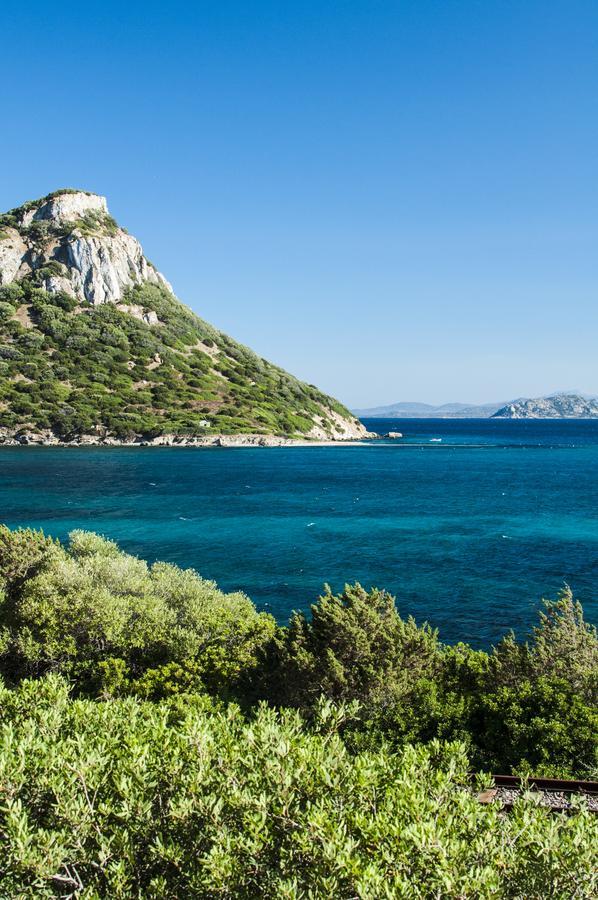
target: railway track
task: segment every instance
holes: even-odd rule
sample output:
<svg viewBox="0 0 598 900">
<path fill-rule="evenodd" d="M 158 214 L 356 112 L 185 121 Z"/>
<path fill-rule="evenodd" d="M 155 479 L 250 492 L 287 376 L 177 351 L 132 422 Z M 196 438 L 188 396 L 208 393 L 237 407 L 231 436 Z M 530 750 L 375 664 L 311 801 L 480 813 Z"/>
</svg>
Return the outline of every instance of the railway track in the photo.
<svg viewBox="0 0 598 900">
<path fill-rule="evenodd" d="M 494 786 L 478 794 L 478 800 L 483 803 L 499 802 L 505 810 L 511 809 L 518 798 L 525 791 L 530 792 L 537 797 L 539 803 L 553 810 L 566 812 L 572 808 L 572 797 L 580 797 L 584 799 L 590 812 L 598 813 L 598 782 L 588 781 L 530 777 L 525 779 L 516 776 L 497 775 L 493 777 Z"/>
</svg>

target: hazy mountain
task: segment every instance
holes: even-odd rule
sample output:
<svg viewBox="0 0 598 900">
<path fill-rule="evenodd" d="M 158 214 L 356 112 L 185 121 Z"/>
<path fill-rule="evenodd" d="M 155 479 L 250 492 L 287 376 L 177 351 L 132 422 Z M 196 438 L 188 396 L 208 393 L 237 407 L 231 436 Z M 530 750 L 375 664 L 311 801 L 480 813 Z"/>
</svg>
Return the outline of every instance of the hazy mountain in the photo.
<svg viewBox="0 0 598 900">
<path fill-rule="evenodd" d="M 489 418 L 500 408 L 504 405 L 504 401 L 490 404 L 449 403 L 438 406 L 422 403 L 404 401 L 389 405 L 365 409 L 353 410 L 354 414 L 362 418 Z"/>
</svg>

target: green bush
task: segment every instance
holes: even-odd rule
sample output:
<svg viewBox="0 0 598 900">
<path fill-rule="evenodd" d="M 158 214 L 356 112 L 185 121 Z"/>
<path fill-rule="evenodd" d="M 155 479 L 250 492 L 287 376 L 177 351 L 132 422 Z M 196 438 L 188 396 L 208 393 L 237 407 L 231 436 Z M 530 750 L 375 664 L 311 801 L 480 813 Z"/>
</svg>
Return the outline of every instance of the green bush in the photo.
<svg viewBox="0 0 598 900">
<path fill-rule="evenodd" d="M 278 630 L 254 679 L 256 695 L 278 705 L 297 707 L 309 718 L 322 695 L 334 702 L 358 700 L 362 708 L 345 736 L 353 748 L 376 748 L 384 741 L 397 748 L 411 742 L 426 743 L 435 738 L 464 741 L 476 767 L 508 772 L 533 770 L 537 774 L 591 778 L 598 774 L 598 716 L 596 708 L 596 686 L 598 682 L 598 640 L 595 629 L 584 621 L 582 611 L 567 588 L 555 602 L 547 602 L 529 642 L 520 644 L 510 635 L 492 652 L 475 651 L 463 643 L 453 647 L 441 644 L 434 630 L 400 618 L 394 599 L 387 592 L 348 585 L 340 596 L 327 591 L 311 609 L 311 617 L 295 613 L 288 627 Z"/>
<path fill-rule="evenodd" d="M 0 322 L 5 322 L 11 319 L 15 312 L 14 306 L 9 302 L 0 300 Z"/>
<path fill-rule="evenodd" d="M 438 654 L 437 634 L 427 626 L 419 629 L 413 618 L 403 621 L 396 611 L 394 598 L 386 592 L 375 589 L 369 592 L 357 584 L 346 586 L 342 595 L 335 595 L 329 590 L 312 606 L 310 618 L 301 613 L 294 614 L 287 629 L 280 633 L 280 640 L 273 644 L 267 671 L 278 693 L 277 700 L 282 704 L 309 708 L 322 694 L 335 702 L 357 700 L 366 708 L 386 708 L 411 691 L 414 684 L 434 670 Z"/>
<path fill-rule="evenodd" d="M 234 706 L 220 712 L 205 702 L 145 704 L 131 699 L 103 703 L 69 699 L 67 686 L 54 676 L 42 682 L 24 682 L 17 691 L 0 690 L 0 764 L 3 792 L 0 808 L 0 894 L 5 897 L 288 898 L 499 898 L 594 897 L 596 888 L 595 849 L 598 832 L 596 818 L 581 809 L 569 816 L 555 816 L 529 798 L 520 800 L 509 817 L 477 801 L 464 752 L 458 745 L 433 745 L 393 753 L 387 749 L 350 755 L 337 733 L 348 711 L 320 703 L 312 728 L 307 728 L 299 714 L 260 708 L 249 722 Z"/>
<path fill-rule="evenodd" d="M 598 733 L 598 712 L 595 705 L 588 705 L 567 680 L 542 677 L 523 681 L 512 687 L 502 687 L 494 691 L 480 694 L 468 727 L 476 745 L 475 762 L 486 769 L 567 777 L 570 773 L 591 780 L 598 775 L 597 739 Z"/>
<path fill-rule="evenodd" d="M 24 291 L 21 285 L 17 282 L 13 282 L 0 288 L 0 300 L 10 304 L 14 307 L 18 307 L 24 296 Z"/>
<path fill-rule="evenodd" d="M 546 607 L 527 644 L 508 637 L 491 653 L 441 644 L 434 630 L 401 618 L 390 594 L 353 585 L 337 596 L 326 590 L 307 617 L 296 613 L 287 628 L 278 628 L 242 594 L 224 594 L 193 572 L 160 562 L 151 566 L 121 551 L 114 542 L 79 530 L 65 547 L 38 531 L 0 529 L 0 666 L 6 682 L 0 693 L 0 897 L 396 898 L 495 898 L 595 897 L 598 822 L 578 804 L 570 816 L 554 815 L 527 796 L 507 816 L 476 801 L 476 789 L 489 778 L 471 776 L 471 769 L 591 777 L 596 773 L 596 709 L 597 637 L 568 590 Z"/>
<path fill-rule="evenodd" d="M 277 627 L 271 616 L 257 611 L 249 599 L 241 593 L 225 594 L 193 572 L 160 562 L 151 566 L 121 551 L 114 543 L 87 532 L 74 532 L 67 548 L 35 531 L 0 528 L 0 670 L 10 682 L 57 671 L 71 679 L 78 693 L 102 697 L 131 695 L 152 699 L 194 692 L 235 699 L 246 707 L 262 699 L 275 706 L 298 708 L 307 721 L 313 717 L 322 696 L 333 703 L 357 701 L 361 708 L 344 731 L 347 743 L 356 750 L 375 749 L 384 743 L 395 748 L 438 739 L 464 742 L 476 768 L 592 778 L 598 771 L 596 684 L 598 680 L 598 638 L 568 590 L 546 607 L 528 643 L 518 643 L 511 635 L 489 654 L 464 645 L 444 646 L 429 626 L 402 619 L 390 594 L 348 585 L 340 596 L 327 591 L 311 609 L 311 617 L 295 613 L 287 627 Z M 127 424 L 115 418 L 115 428 L 127 435 Z"/>
<path fill-rule="evenodd" d="M 116 544 L 91 533 L 73 531 L 68 548 L 64 548 L 35 531 L 0 529 L 0 584 L 2 588 L 0 666 L 8 679 L 15 680 L 52 671 L 65 674 L 77 682 L 79 689 L 104 695 L 114 692 L 137 692 L 149 696 L 161 695 L 160 684 L 169 685 L 176 664 L 186 684 L 192 672 L 195 686 L 225 695 L 255 667 L 259 650 L 272 637 L 275 627 L 273 617 L 256 611 L 250 600 L 241 593 L 223 594 L 213 582 L 203 580 L 193 571 L 162 563 L 149 565 L 120 551 Z M 172 688 L 164 687 L 164 693 L 173 693 Z"/>
</svg>

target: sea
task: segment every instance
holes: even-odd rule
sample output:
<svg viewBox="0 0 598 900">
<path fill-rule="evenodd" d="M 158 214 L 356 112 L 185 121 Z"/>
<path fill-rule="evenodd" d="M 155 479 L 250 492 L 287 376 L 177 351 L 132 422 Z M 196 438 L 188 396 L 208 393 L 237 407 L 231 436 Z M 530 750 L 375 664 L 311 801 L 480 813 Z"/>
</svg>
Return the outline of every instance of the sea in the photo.
<svg viewBox="0 0 598 900">
<path fill-rule="evenodd" d="M 164 560 L 194 569 L 227 591 L 240 590 L 284 624 L 295 609 L 307 611 L 328 583 L 335 592 L 354 582 L 386 589 L 395 596 L 400 614 L 431 623 L 447 643 L 463 640 L 486 649 L 512 629 L 522 638 L 535 625 L 542 598 L 554 598 L 566 583 L 583 604 L 587 620 L 598 621 L 598 420 L 379 419 L 363 421 L 369 429 L 380 434 L 398 430 L 404 437 L 369 441 L 358 445 L 267 448 L 57 448 L 25 447 L 0 449 L 0 521 L 12 527 L 35 527 L 64 540 L 72 529 L 93 530 L 117 541 L 126 551 L 151 561 Z"/>
</svg>

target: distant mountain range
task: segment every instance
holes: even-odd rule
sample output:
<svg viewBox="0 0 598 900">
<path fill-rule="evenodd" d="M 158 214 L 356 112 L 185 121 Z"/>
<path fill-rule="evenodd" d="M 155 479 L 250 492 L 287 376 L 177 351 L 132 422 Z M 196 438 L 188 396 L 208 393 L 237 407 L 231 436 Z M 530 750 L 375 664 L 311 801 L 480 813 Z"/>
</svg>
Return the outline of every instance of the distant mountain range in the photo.
<svg viewBox="0 0 598 900">
<path fill-rule="evenodd" d="M 366 409 L 352 410 L 360 418 L 540 418 L 598 418 L 598 398 L 578 392 L 560 392 L 546 397 L 531 399 L 521 398 L 507 402 L 502 402 L 475 405 L 468 403 L 450 403 L 437 406 L 423 403 L 404 401 L 389 405 Z"/>
<path fill-rule="evenodd" d="M 394 404 L 367 409 L 352 410 L 359 418 L 489 418 L 505 405 L 505 401 L 479 405 L 464 403 L 450 403 L 437 406 L 423 403 L 403 401 Z"/>
</svg>

